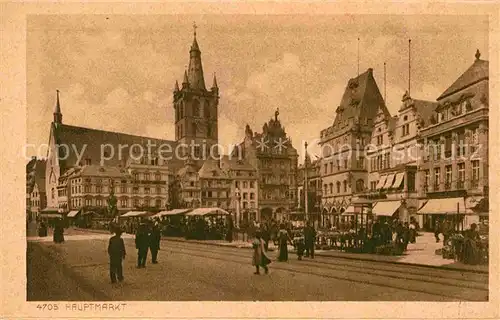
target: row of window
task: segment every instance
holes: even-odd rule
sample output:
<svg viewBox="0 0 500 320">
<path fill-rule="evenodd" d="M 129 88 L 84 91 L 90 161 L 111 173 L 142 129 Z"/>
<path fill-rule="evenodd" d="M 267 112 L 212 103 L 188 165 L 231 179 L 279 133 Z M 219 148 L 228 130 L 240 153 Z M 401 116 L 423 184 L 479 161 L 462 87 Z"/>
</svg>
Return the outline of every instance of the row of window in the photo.
<svg viewBox="0 0 500 320">
<path fill-rule="evenodd" d="M 210 109 L 210 104 L 208 100 L 204 101 L 203 116 L 201 113 L 201 109 L 200 102 L 197 100 L 193 100 L 192 107 L 192 113 L 191 113 L 193 117 L 199 117 L 199 118 L 203 117 L 207 119 L 210 118 L 211 114 Z M 186 117 L 188 115 L 188 111 L 187 106 L 185 106 L 183 102 L 178 106 L 178 109 L 176 113 L 176 121 L 178 121 L 184 117 L 184 113 L 186 113 Z"/>
<path fill-rule="evenodd" d="M 224 191 L 217 191 L 219 192 L 213 191 L 202 191 L 202 197 L 215 198 L 226 198 L 228 197 L 228 193 Z"/>
<path fill-rule="evenodd" d="M 40 200 L 31 200 L 31 206 L 34 207 L 40 207 Z"/>
<path fill-rule="evenodd" d="M 241 181 L 235 181 L 235 186 L 236 188 L 240 188 L 240 185 L 242 189 L 252 188 L 251 189 L 255 188 L 255 182 L 253 181 L 247 182 L 249 181 L 242 181 L 241 185 L 240 182 Z"/>
<path fill-rule="evenodd" d="M 289 183 L 289 180 L 285 174 L 281 174 L 279 177 L 272 174 L 263 174 L 261 178 L 261 182 L 264 184 L 285 184 Z"/>
<path fill-rule="evenodd" d="M 114 188 L 105 186 L 97 185 L 93 186 L 85 185 L 83 188 L 83 193 L 87 194 L 90 193 L 95 193 L 99 194 L 103 193 L 107 194 L 113 191 L 117 193 L 126 194 L 130 192 L 136 194 L 140 193 L 147 194 L 153 194 L 151 193 L 161 194 L 166 192 L 165 188 L 158 187 L 154 188 L 146 187 L 140 187 L 136 186 L 132 187 L 123 186 Z M 78 186 L 71 186 L 71 194 L 82 194 L 82 186 Z M 61 189 L 57 191 L 59 196 L 66 196 L 66 189 Z"/>
<path fill-rule="evenodd" d="M 465 188 L 465 163 L 458 163 L 457 166 L 456 179 L 452 178 L 454 177 L 452 164 L 445 167 L 444 184 L 444 189 L 447 190 L 452 189 L 452 183 L 456 181 L 456 189 L 461 189 Z M 479 184 L 480 174 L 480 160 L 472 160 L 471 163 L 471 171 L 470 188 L 477 188 Z M 433 178 L 432 182 L 434 191 L 439 191 L 441 183 L 441 168 L 434 168 L 433 173 Z M 430 170 L 425 170 L 424 190 L 427 191 L 430 184 L 431 186 L 431 181 Z"/>
<path fill-rule="evenodd" d="M 285 161 L 281 160 L 278 162 L 274 161 L 270 159 L 262 159 L 261 162 L 261 166 L 264 168 L 271 169 L 269 168 L 280 169 L 286 170 L 284 169 L 289 169 L 290 165 L 289 161 Z"/>
<path fill-rule="evenodd" d="M 260 199 L 267 200 L 281 200 L 288 199 L 293 200 L 295 197 L 295 192 L 293 191 L 288 191 L 288 190 L 283 192 L 283 190 L 270 190 L 268 191 L 261 191 L 260 195 Z"/>
<path fill-rule="evenodd" d="M 231 182 L 228 180 L 219 180 L 221 179 L 207 180 L 203 179 L 202 182 L 202 187 L 208 188 L 221 187 L 229 187 Z M 190 182 L 194 183 L 193 181 Z"/>
<path fill-rule="evenodd" d="M 341 160 L 337 159 L 335 162 L 333 161 L 324 164 L 324 174 L 332 173 L 336 171 L 339 171 L 344 170 L 349 168 L 349 160 L 347 159 L 343 159 L 343 165 L 341 168 Z M 356 160 L 356 168 L 359 169 L 364 169 L 365 165 L 365 158 L 363 157 L 358 157 Z"/>
<path fill-rule="evenodd" d="M 372 171 L 376 171 L 390 168 L 390 153 L 383 153 L 385 154 L 375 156 L 370 158 L 370 170 Z"/>
<path fill-rule="evenodd" d="M 162 204 L 166 205 L 166 201 L 162 201 L 161 199 L 121 199 L 117 204 L 118 207 L 128 208 L 133 207 L 145 206 L 158 207 L 162 207 Z M 107 205 L 106 201 L 102 199 L 85 199 L 84 203 L 81 199 L 72 199 L 71 202 L 72 208 L 77 208 L 82 206 L 82 202 L 86 206 L 93 206 L 102 207 Z"/>
<path fill-rule="evenodd" d="M 178 137 L 182 137 L 185 135 L 197 136 L 197 135 L 201 130 L 201 128 L 196 122 L 192 122 L 190 126 L 186 122 L 186 131 L 184 131 L 184 127 L 182 123 L 181 122 L 177 128 L 177 135 Z M 209 122 L 207 122 L 202 126 L 206 127 L 206 137 L 210 138 L 215 137 L 215 133 L 214 126 Z"/>
</svg>

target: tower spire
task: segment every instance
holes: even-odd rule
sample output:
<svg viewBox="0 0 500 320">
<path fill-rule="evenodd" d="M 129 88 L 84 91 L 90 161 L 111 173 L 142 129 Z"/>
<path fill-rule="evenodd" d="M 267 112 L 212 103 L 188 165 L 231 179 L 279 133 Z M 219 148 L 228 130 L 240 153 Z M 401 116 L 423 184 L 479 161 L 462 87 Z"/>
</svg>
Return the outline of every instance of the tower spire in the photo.
<svg viewBox="0 0 500 320">
<path fill-rule="evenodd" d="M 174 92 L 178 92 L 180 90 L 179 87 L 178 81 L 176 79 L 175 85 Z"/>
<path fill-rule="evenodd" d="M 60 104 L 59 93 L 61 91 L 57 90 L 56 91 L 56 103 L 55 110 L 53 114 L 54 119 L 54 123 L 58 124 L 62 124 L 62 116 Z"/>
<path fill-rule="evenodd" d="M 187 72 L 185 69 L 183 81 L 182 85 L 183 89 L 188 87 L 189 85 L 189 81 Z"/>
<path fill-rule="evenodd" d="M 218 88 L 216 77 L 216 73 L 214 71 L 213 83 L 212 88 Z"/>
<path fill-rule="evenodd" d="M 194 33 L 193 31 L 194 38 L 193 43 L 190 50 L 190 58 L 188 72 L 188 78 L 190 86 L 193 89 L 206 90 L 204 79 L 203 70 L 201 59 L 201 52 L 198 45 L 196 35 L 197 35 L 196 30 L 198 27 L 195 22 L 193 25 Z"/>
</svg>

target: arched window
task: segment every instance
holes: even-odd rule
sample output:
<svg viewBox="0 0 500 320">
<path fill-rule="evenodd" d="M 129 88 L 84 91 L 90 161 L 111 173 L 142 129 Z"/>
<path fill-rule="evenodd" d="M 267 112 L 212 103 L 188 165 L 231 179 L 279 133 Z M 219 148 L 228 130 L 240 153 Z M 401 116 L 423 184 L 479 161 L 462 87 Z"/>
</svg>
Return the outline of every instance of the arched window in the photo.
<svg viewBox="0 0 500 320">
<path fill-rule="evenodd" d="M 192 135 L 195 136 L 196 136 L 197 130 L 197 125 L 194 121 L 192 124 Z"/>
<path fill-rule="evenodd" d="M 211 118 L 210 117 L 210 111 L 209 102 L 207 101 L 205 101 L 204 108 L 204 117 L 207 119 Z"/>
<path fill-rule="evenodd" d="M 363 179 L 358 179 L 356 182 L 356 191 L 358 192 L 362 192 L 364 189 L 364 183 Z"/>
<path fill-rule="evenodd" d="M 333 183 L 330 183 L 329 186 L 330 191 L 329 189 L 331 195 L 332 193 L 333 195 Z"/>
<path fill-rule="evenodd" d="M 347 192 L 347 180 L 344 180 L 343 182 L 343 186 L 344 192 Z"/>
<path fill-rule="evenodd" d="M 341 190 L 341 185 L 340 181 L 337 181 L 336 185 L 337 187 L 337 193 L 340 193 L 341 192 L 340 188 Z"/>
<path fill-rule="evenodd" d="M 212 137 L 213 134 L 212 129 L 212 125 L 209 123 L 207 123 L 207 137 Z"/>
<path fill-rule="evenodd" d="M 325 196 L 328 192 L 328 188 L 327 184 L 324 184 L 324 190 Z"/>
<path fill-rule="evenodd" d="M 194 100 L 193 103 L 193 115 L 194 117 L 198 117 L 202 116 L 200 114 L 200 104 L 198 100 Z"/>
<path fill-rule="evenodd" d="M 182 118 L 184 117 L 184 105 L 182 102 L 180 105 L 180 113 L 179 117 Z"/>
</svg>

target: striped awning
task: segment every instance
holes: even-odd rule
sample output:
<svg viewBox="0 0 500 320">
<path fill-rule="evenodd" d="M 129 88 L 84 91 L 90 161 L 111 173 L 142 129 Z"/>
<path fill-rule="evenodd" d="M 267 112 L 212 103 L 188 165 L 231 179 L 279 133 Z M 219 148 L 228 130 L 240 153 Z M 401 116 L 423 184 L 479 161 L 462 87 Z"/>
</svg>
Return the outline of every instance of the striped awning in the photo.
<svg viewBox="0 0 500 320">
<path fill-rule="evenodd" d="M 387 177 L 388 176 L 384 175 L 380 177 L 376 187 L 376 189 L 382 189 L 385 184 Z"/>
<path fill-rule="evenodd" d="M 404 178 L 404 173 L 397 173 L 393 184 L 392 183 L 392 188 L 395 189 L 396 189 L 400 188 Z"/>
<path fill-rule="evenodd" d="M 383 189 L 388 189 L 392 186 L 395 175 L 396 174 L 389 174 L 385 183 L 383 187 Z"/>
</svg>

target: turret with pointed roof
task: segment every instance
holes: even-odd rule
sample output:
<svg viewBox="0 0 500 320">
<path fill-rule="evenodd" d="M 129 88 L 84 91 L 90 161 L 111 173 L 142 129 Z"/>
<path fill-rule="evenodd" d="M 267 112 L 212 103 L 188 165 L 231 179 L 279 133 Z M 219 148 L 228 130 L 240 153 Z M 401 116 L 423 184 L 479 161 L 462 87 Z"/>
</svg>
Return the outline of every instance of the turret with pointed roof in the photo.
<svg viewBox="0 0 500 320">
<path fill-rule="evenodd" d="M 60 104 L 59 94 L 59 90 L 56 90 L 56 103 L 55 110 L 53 114 L 54 120 L 54 124 L 62 124 L 62 116 Z"/>
</svg>

